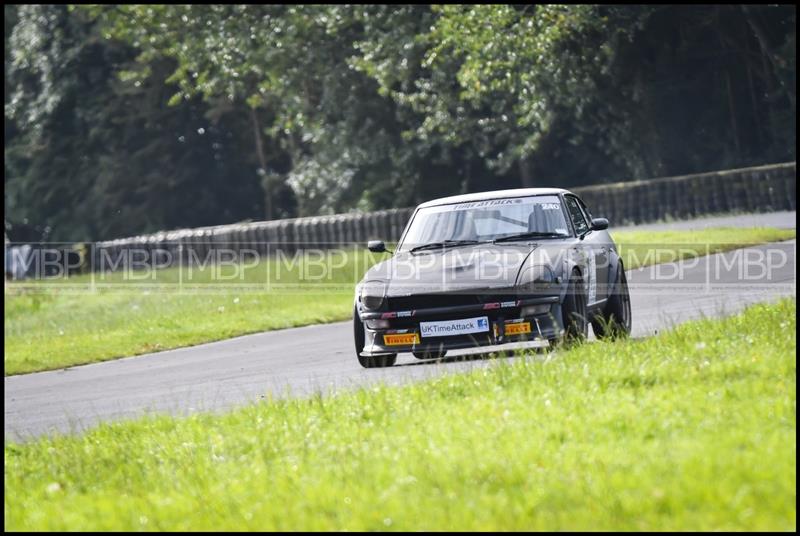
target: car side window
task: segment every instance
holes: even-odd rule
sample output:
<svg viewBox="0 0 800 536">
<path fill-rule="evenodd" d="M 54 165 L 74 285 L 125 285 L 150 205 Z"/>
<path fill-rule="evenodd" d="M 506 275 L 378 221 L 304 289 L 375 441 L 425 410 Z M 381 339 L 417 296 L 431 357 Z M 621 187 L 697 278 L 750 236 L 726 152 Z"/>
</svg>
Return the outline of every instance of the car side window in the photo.
<svg viewBox="0 0 800 536">
<path fill-rule="evenodd" d="M 582 200 L 578 198 L 578 201 L 581 208 L 582 208 L 588 222 L 591 223 L 593 217 L 591 213 L 586 205 Z"/>
<path fill-rule="evenodd" d="M 589 230 L 589 226 L 579 205 L 577 199 L 571 196 L 565 196 L 566 205 L 572 222 L 576 232 L 576 234 L 580 235 L 587 232 Z"/>
</svg>

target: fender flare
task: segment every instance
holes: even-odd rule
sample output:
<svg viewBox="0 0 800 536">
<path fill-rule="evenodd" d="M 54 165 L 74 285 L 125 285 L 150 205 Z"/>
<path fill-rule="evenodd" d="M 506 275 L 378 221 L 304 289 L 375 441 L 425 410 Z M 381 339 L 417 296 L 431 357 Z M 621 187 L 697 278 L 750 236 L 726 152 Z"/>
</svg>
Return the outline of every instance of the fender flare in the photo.
<svg viewBox="0 0 800 536">
<path fill-rule="evenodd" d="M 609 290 L 610 288 L 609 296 L 617 290 L 615 286 L 616 282 L 616 277 L 617 269 L 621 266 L 624 271 L 624 264 L 621 258 L 617 252 L 613 251 L 609 258 L 608 280 L 607 282 Z"/>
<path fill-rule="evenodd" d="M 564 267 L 562 275 L 561 289 L 560 294 L 560 299 L 559 303 L 563 303 L 566 296 L 567 289 L 569 285 L 569 280 L 573 271 L 577 271 L 580 278 L 583 282 L 584 274 L 580 266 L 572 259 L 568 258 L 564 260 Z"/>
</svg>

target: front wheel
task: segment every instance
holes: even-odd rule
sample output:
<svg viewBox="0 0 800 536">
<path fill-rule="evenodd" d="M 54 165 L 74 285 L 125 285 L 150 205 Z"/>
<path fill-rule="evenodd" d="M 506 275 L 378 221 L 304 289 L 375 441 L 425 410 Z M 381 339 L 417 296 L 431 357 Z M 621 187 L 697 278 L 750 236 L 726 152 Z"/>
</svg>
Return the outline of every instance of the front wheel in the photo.
<svg viewBox="0 0 800 536">
<path fill-rule="evenodd" d="M 598 339 L 611 339 L 628 337 L 631 331 L 631 308 L 629 291 L 626 276 L 623 268 L 620 263 L 617 268 L 617 273 L 613 291 L 601 313 L 592 319 L 593 330 Z"/>
<path fill-rule="evenodd" d="M 413 355 L 418 359 L 440 359 L 445 357 L 447 352 L 446 350 L 437 350 L 435 351 L 427 351 L 429 352 L 417 351 L 413 352 Z"/>
<path fill-rule="evenodd" d="M 358 358 L 360 365 L 365 368 L 379 368 L 390 367 L 394 365 L 396 361 L 396 354 L 384 354 L 386 355 L 370 356 L 363 356 L 359 355 Z"/>
<path fill-rule="evenodd" d="M 365 339 L 365 328 L 359 317 L 358 312 L 354 306 L 353 317 L 354 339 L 357 358 L 361 366 L 365 368 L 376 368 L 393 366 L 396 361 L 396 354 L 387 354 L 375 356 L 362 356 Z"/>
</svg>

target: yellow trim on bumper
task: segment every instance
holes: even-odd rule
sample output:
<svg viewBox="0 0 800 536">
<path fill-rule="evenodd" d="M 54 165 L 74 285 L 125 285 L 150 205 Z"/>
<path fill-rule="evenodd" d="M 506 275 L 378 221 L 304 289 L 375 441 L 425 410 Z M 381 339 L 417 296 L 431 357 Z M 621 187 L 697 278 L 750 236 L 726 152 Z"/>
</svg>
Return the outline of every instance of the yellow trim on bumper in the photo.
<svg viewBox="0 0 800 536">
<path fill-rule="evenodd" d="M 384 334 L 383 337 L 384 341 L 384 345 L 388 346 L 405 345 L 416 344 L 420 342 L 418 333 L 409 333 L 405 334 Z"/>
<path fill-rule="evenodd" d="M 531 323 L 529 322 L 519 322 L 515 323 L 505 323 L 504 335 L 508 336 L 511 335 L 517 335 L 524 334 L 532 332 Z M 497 326 L 495 323 L 494 328 L 495 335 L 497 335 Z"/>
</svg>

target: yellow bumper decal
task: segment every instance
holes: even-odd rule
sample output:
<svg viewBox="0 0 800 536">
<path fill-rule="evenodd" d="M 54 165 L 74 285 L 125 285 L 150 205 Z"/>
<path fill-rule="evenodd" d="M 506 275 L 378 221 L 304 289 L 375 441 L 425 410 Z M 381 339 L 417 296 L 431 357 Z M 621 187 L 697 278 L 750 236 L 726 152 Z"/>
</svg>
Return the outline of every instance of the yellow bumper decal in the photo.
<svg viewBox="0 0 800 536">
<path fill-rule="evenodd" d="M 421 342 L 417 333 L 408 333 L 404 334 L 383 334 L 384 343 L 386 346 L 403 345 L 409 345 Z"/>
<path fill-rule="evenodd" d="M 522 334 L 531 333 L 532 330 L 530 322 L 519 322 L 517 323 L 509 323 L 505 324 L 504 335 L 508 336 L 511 335 L 517 335 Z M 494 330 L 496 336 L 498 334 L 497 325 L 495 323 Z"/>
</svg>

